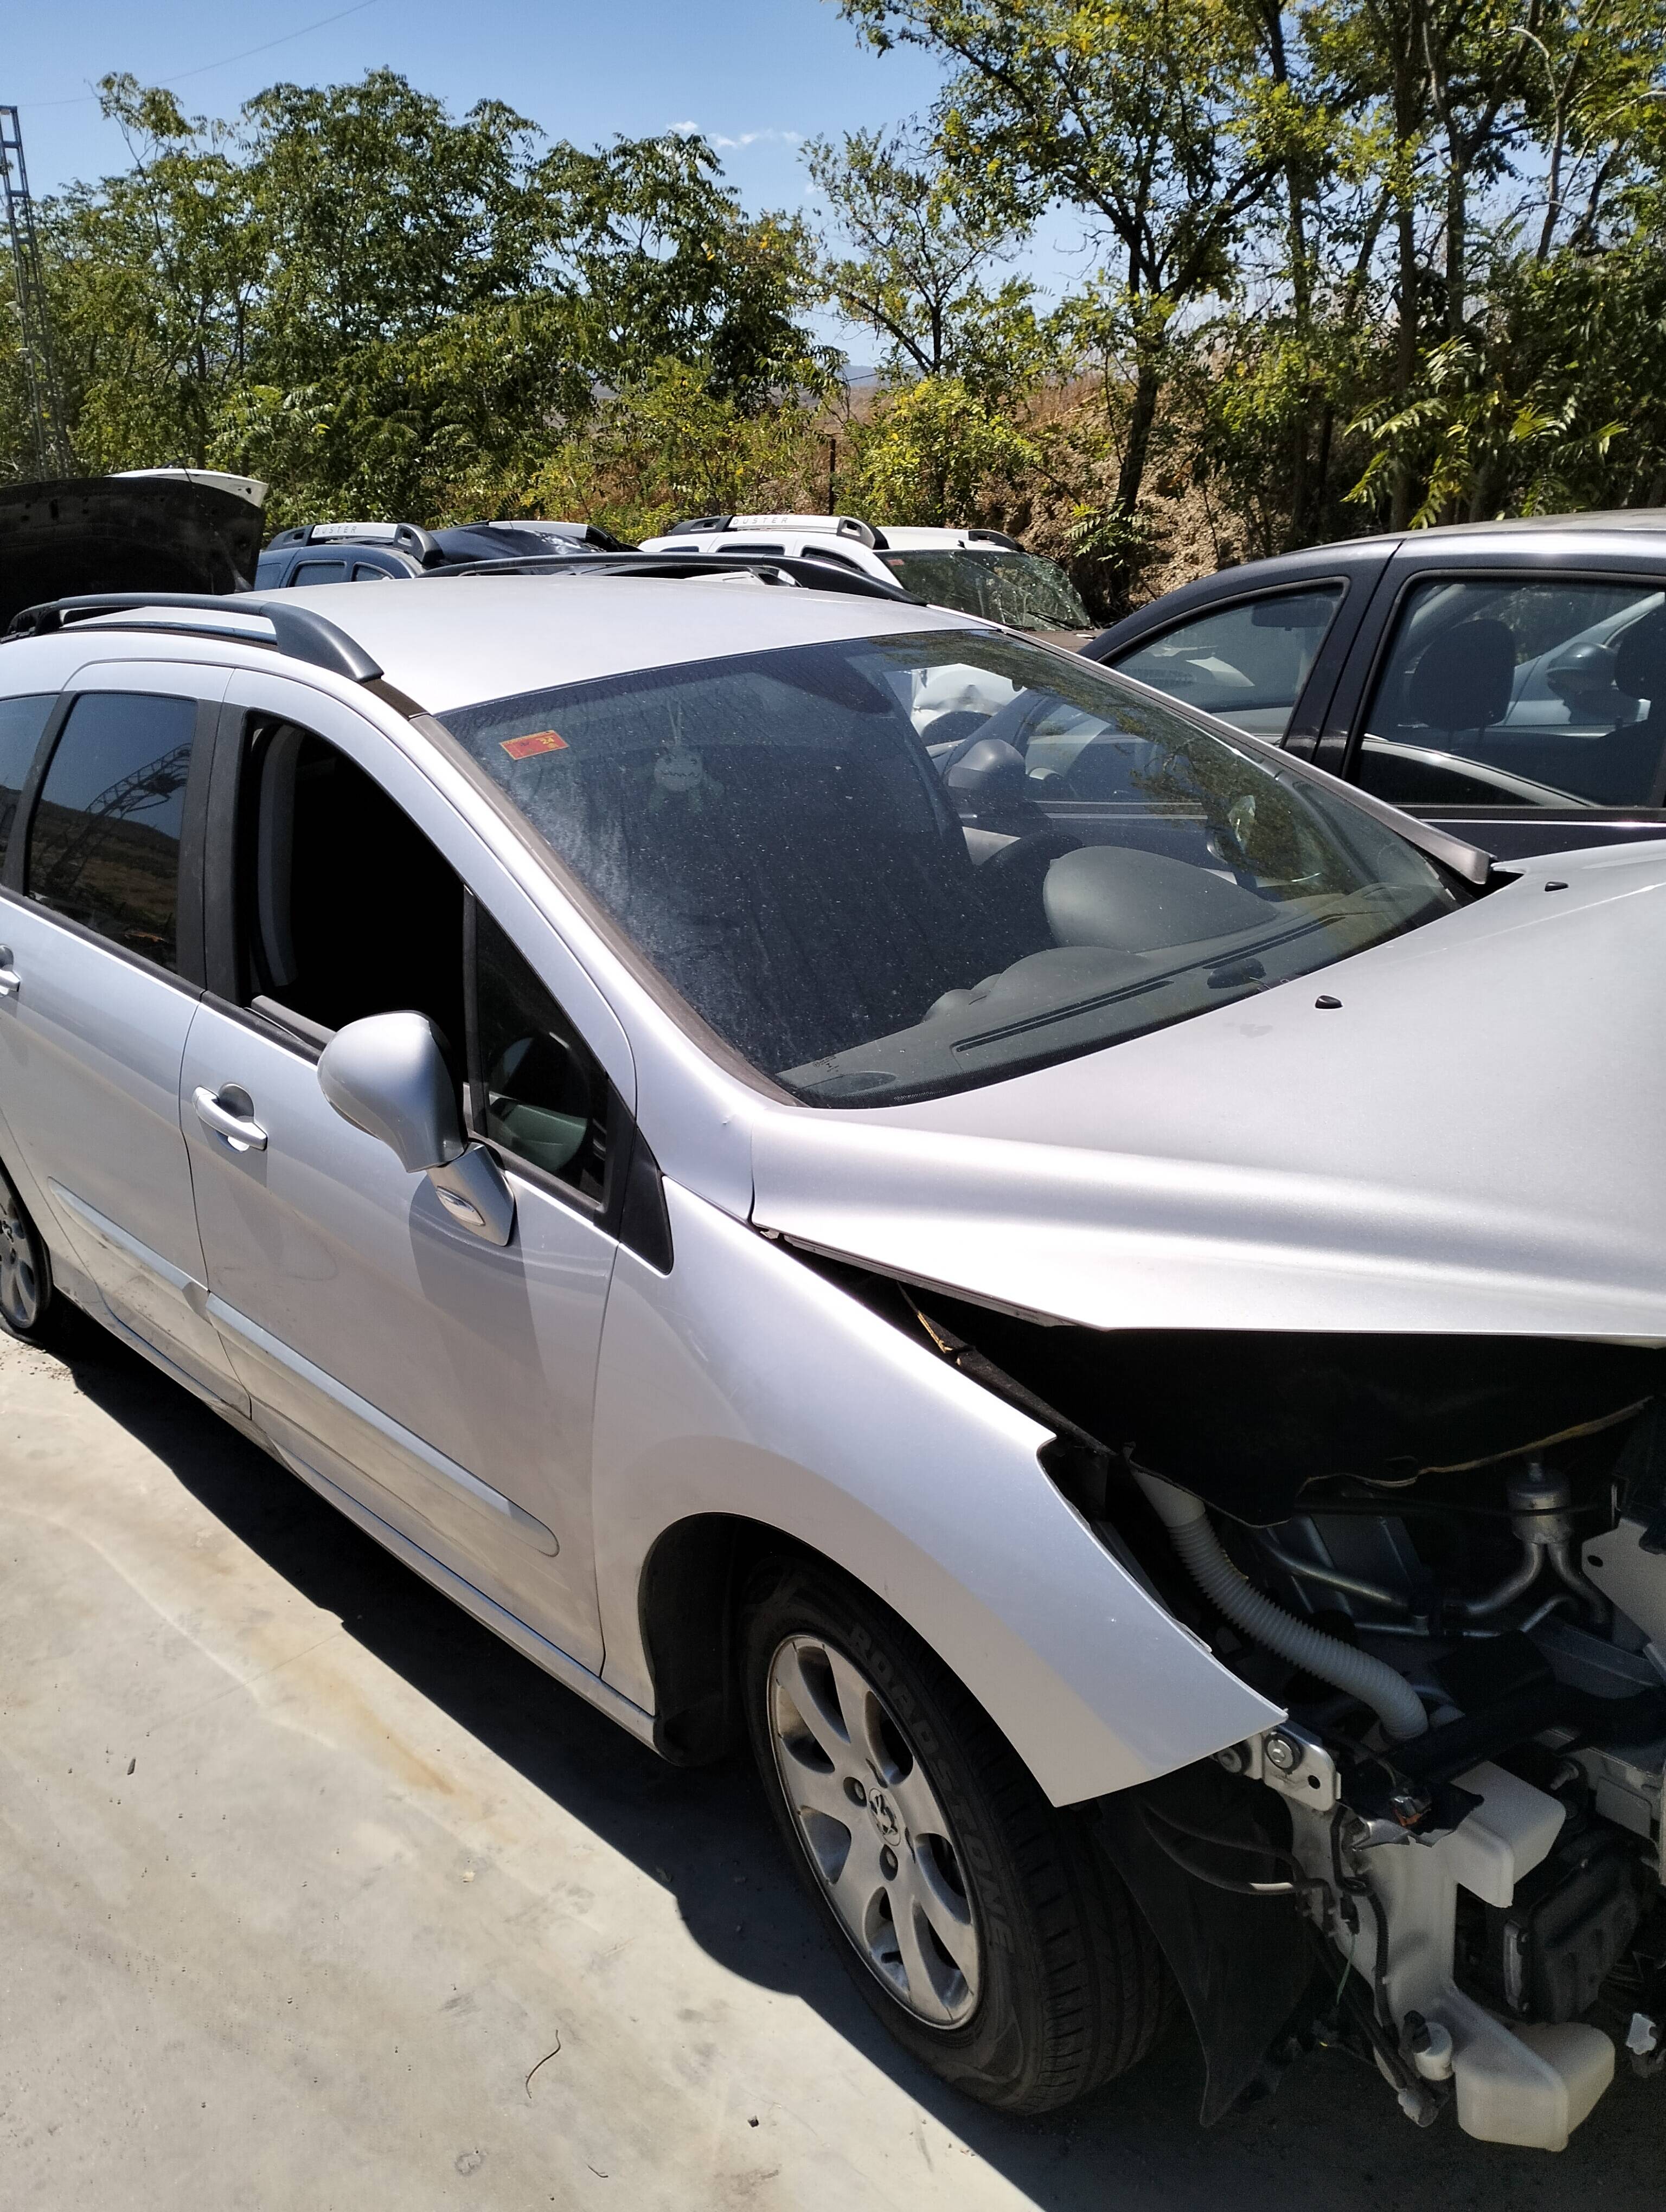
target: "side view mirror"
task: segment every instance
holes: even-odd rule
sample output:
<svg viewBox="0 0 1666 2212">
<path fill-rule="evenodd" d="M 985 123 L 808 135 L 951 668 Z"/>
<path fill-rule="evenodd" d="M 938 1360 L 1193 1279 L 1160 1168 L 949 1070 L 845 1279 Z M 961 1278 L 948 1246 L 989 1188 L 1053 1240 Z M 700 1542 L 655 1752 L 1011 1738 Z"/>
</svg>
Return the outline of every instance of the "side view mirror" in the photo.
<svg viewBox="0 0 1666 2212">
<path fill-rule="evenodd" d="M 317 1065 L 319 1086 L 327 1102 L 347 1122 L 389 1147 L 406 1171 L 426 1174 L 447 1213 L 460 1226 L 495 1245 L 507 1245 L 514 1228 L 514 1199 L 492 1155 L 479 1145 L 466 1143 L 459 1118 L 452 1078 L 432 1022 L 415 1011 L 369 1016 L 343 1027 L 325 1048 Z"/>
</svg>

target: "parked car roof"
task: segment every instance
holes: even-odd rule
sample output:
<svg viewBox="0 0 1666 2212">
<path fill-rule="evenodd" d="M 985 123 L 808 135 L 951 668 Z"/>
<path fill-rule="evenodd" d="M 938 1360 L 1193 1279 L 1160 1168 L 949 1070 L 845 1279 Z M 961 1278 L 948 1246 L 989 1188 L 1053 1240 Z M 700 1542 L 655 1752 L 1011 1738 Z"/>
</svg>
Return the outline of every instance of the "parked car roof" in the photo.
<svg viewBox="0 0 1666 2212">
<path fill-rule="evenodd" d="M 748 575 L 721 571 L 695 582 L 643 576 L 614 577 L 580 562 L 574 574 L 430 576 L 419 592 L 381 592 L 348 584 L 324 586 L 303 595 L 308 606 L 365 646 L 395 685 L 430 710 L 514 694 L 554 680 L 569 684 L 643 668 L 840 638 L 906 634 L 952 626 L 975 627 L 970 619 L 906 602 L 762 585 Z M 261 594 L 239 600 L 239 610 L 258 608 Z"/>
</svg>

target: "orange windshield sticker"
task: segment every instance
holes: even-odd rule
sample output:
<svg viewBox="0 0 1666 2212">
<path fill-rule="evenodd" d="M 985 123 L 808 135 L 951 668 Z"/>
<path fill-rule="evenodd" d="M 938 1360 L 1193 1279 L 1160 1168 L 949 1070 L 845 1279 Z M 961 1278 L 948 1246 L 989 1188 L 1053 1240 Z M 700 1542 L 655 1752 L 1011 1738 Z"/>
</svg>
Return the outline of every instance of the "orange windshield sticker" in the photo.
<svg viewBox="0 0 1666 2212">
<path fill-rule="evenodd" d="M 501 749 L 513 759 L 520 760 L 539 754 L 567 749 L 567 741 L 552 729 L 521 736 L 501 742 Z"/>
</svg>

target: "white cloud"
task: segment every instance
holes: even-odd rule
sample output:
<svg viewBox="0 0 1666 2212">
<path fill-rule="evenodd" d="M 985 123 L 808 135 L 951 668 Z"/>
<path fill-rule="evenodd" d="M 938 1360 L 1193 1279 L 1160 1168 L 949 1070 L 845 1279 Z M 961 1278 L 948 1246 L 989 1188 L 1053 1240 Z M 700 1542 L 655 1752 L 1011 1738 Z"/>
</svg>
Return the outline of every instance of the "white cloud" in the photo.
<svg viewBox="0 0 1666 2212">
<path fill-rule="evenodd" d="M 767 127 L 745 131 L 734 136 L 703 131 L 698 124 L 691 120 L 684 120 L 668 126 L 672 134 L 686 136 L 702 135 L 707 137 L 710 144 L 718 150 L 739 150 L 760 143 L 774 143 L 796 147 L 802 143 L 803 134 L 795 131 Z"/>
</svg>

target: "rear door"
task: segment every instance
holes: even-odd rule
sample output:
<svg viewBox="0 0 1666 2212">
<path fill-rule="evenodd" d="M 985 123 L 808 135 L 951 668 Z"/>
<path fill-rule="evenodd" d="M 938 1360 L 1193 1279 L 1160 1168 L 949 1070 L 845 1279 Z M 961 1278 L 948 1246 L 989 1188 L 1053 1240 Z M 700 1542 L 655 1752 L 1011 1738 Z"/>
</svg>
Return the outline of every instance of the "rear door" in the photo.
<svg viewBox="0 0 1666 2212">
<path fill-rule="evenodd" d="M 5 853 L 0 931 L 10 985 L 0 1000 L 0 1095 L 13 1140 L 56 1220 L 53 1240 L 73 1253 L 115 1319 L 200 1389 L 241 1410 L 247 1403 L 205 1310 L 204 1273 L 178 1104 L 179 1074 L 201 981 L 200 833 L 212 731 L 226 671 L 149 661 L 89 667 L 72 681 L 52 710 Z"/>
</svg>

